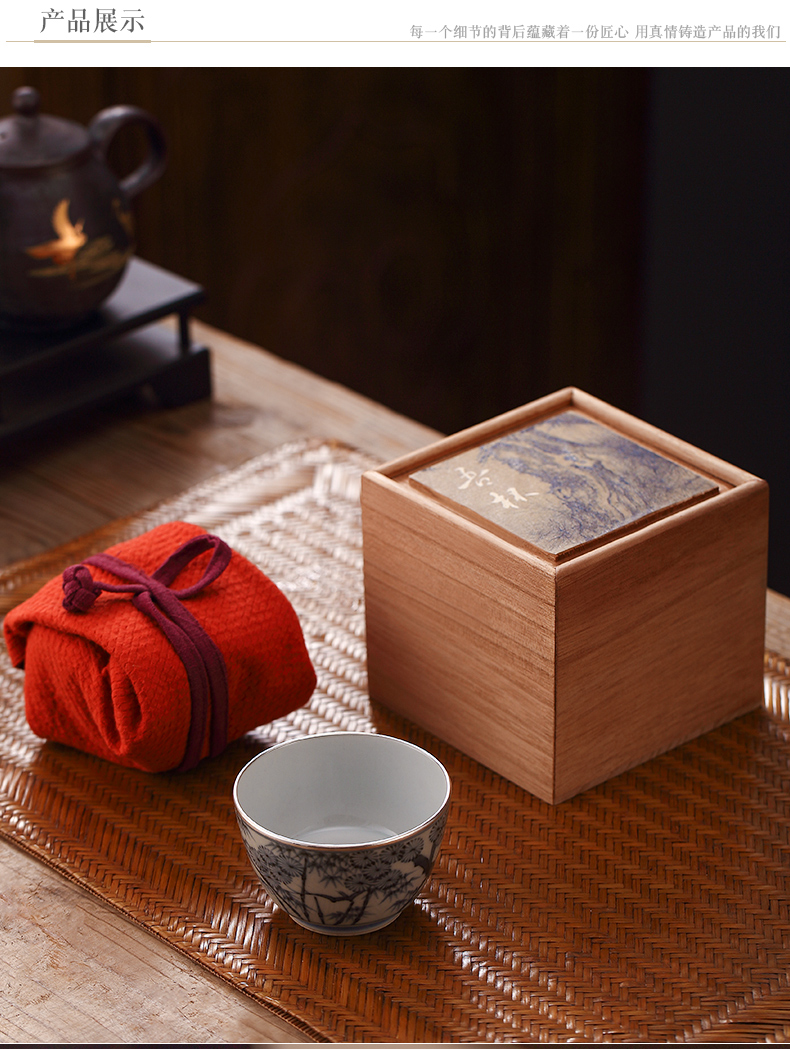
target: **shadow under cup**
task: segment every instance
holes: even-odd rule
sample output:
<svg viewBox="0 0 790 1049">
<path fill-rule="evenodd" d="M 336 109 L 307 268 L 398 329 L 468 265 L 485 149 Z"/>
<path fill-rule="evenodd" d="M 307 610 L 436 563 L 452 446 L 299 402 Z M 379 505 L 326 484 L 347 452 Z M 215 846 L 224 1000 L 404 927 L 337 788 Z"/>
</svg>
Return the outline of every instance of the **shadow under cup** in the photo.
<svg viewBox="0 0 790 1049">
<path fill-rule="evenodd" d="M 248 855 L 267 892 L 300 926 L 333 936 L 372 932 L 391 923 L 421 890 L 436 860 L 444 830 L 451 789 L 450 777 L 442 764 L 425 750 L 398 738 L 371 733 L 336 732 L 281 743 L 256 756 L 239 772 L 234 787 L 234 805 Z"/>
</svg>

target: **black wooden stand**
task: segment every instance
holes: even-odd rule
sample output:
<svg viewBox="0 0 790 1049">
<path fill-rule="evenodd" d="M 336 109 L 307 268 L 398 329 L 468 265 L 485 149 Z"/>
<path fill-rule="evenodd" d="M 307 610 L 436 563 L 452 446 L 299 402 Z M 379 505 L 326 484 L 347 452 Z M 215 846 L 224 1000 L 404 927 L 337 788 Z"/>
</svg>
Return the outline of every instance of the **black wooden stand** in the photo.
<svg viewBox="0 0 790 1049">
<path fill-rule="evenodd" d="M 0 330 L 0 441 L 23 436 L 80 413 L 89 407 L 107 403 L 136 390 L 142 392 L 148 401 L 168 408 L 211 395 L 210 355 L 207 348 L 192 345 L 189 329 L 190 312 L 206 297 L 203 288 L 142 260 L 133 258 L 120 285 L 95 316 L 75 329 L 47 335 Z M 178 333 L 154 322 L 170 315 L 178 315 Z"/>
</svg>

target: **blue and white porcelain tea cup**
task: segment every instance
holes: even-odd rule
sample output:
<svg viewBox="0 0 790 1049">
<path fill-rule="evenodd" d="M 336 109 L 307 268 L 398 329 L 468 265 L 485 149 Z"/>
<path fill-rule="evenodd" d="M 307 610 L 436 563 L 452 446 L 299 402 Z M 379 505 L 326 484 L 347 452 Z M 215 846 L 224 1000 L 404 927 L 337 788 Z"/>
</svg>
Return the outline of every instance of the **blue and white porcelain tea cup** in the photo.
<svg viewBox="0 0 790 1049">
<path fill-rule="evenodd" d="M 418 746 L 394 737 L 370 733 L 332 732 L 281 743 L 257 755 L 239 772 L 233 789 L 236 813 L 249 858 L 267 892 L 299 925 L 322 934 L 349 935 L 373 932 L 393 922 L 423 887 L 436 860 L 444 830 L 451 791 L 451 779 L 441 762 Z"/>
</svg>

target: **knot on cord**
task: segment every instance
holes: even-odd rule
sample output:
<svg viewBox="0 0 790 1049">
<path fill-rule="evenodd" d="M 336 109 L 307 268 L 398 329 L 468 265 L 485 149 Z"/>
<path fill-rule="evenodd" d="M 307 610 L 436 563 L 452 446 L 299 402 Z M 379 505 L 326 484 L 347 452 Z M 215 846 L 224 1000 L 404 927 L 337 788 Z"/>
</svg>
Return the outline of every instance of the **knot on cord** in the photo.
<svg viewBox="0 0 790 1049">
<path fill-rule="evenodd" d="M 101 591 L 100 585 L 96 583 L 87 567 L 81 564 L 68 567 L 63 574 L 63 590 L 64 594 L 63 607 L 70 612 L 87 612 L 95 602 Z"/>
</svg>

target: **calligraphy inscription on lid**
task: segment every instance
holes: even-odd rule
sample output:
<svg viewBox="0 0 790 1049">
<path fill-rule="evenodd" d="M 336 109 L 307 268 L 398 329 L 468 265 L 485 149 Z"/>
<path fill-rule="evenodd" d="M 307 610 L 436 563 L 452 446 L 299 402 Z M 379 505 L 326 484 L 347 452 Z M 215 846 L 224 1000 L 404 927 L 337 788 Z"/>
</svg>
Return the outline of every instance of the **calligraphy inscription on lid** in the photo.
<svg viewBox="0 0 790 1049">
<path fill-rule="evenodd" d="M 716 482 L 643 446 L 578 411 L 564 411 L 556 415 L 463 452 L 411 474 L 409 481 L 456 509 L 559 560 L 597 544 L 612 533 L 622 531 L 703 500 L 719 491 Z"/>
</svg>

